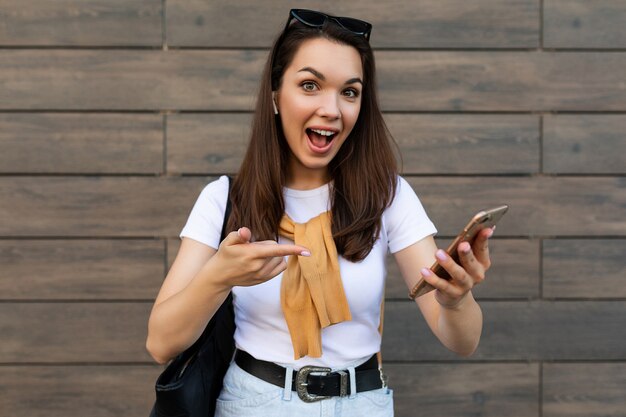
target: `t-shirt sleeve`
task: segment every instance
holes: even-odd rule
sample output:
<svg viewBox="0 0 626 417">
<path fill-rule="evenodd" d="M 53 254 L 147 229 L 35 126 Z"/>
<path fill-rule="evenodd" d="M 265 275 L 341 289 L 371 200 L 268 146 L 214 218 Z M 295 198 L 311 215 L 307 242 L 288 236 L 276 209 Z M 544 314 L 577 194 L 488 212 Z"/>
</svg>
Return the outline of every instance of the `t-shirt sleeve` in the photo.
<svg viewBox="0 0 626 417">
<path fill-rule="evenodd" d="M 188 237 L 205 244 L 215 249 L 219 247 L 228 193 L 228 176 L 222 176 L 217 180 L 207 184 L 200 194 L 193 207 L 186 223 L 179 236 L 181 238 Z"/>
<path fill-rule="evenodd" d="M 388 246 L 390 252 L 395 253 L 417 242 L 425 237 L 435 234 L 437 231 L 434 225 L 427 215 L 424 208 L 419 199 L 410 185 L 404 178 L 398 176 L 398 180 L 396 194 L 393 202 L 385 211 L 383 216 L 385 224 L 385 229 L 387 234 Z"/>
</svg>

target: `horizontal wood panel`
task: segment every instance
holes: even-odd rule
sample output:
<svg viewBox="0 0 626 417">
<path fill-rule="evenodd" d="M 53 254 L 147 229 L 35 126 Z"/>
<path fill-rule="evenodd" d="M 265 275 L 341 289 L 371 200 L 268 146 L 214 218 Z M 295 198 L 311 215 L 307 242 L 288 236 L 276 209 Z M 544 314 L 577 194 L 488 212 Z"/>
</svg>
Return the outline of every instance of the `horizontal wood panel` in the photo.
<svg viewBox="0 0 626 417">
<path fill-rule="evenodd" d="M 539 274 L 540 256 L 539 244 L 538 240 L 503 239 L 494 238 L 489 242 L 492 265 L 487 274 L 487 278 L 482 284 L 475 287 L 472 291 L 475 298 L 537 298 L 539 294 Z M 388 272 L 386 288 L 386 298 L 407 299 L 408 290 L 395 261 L 393 256 L 388 256 L 386 265 Z M 445 249 L 451 243 L 449 239 L 436 239 L 438 246 Z M 420 271 L 415 271 L 415 276 L 421 276 Z"/>
<path fill-rule="evenodd" d="M 0 236 L 72 236 L 76 237 L 113 236 L 139 237 L 154 236 L 177 236 L 184 225 L 193 206 L 201 191 L 211 178 L 191 178 L 169 177 L 165 178 L 131 177 L 0 177 Z"/>
<path fill-rule="evenodd" d="M 3 342 L 0 346 L 0 363 L 62 362 L 67 363 L 102 362 L 146 362 L 151 360 L 145 349 L 146 327 L 152 303 L 6 303 L 0 303 L 0 329 L 3 335 Z M 468 360 L 626 360 L 626 347 L 623 342 L 626 336 L 626 301 L 549 302 L 483 301 L 481 305 L 485 321 L 481 343 L 476 353 Z M 409 301 L 389 301 L 386 306 L 383 352 L 387 361 L 415 361 L 462 360 L 441 345 L 430 332 L 415 304 Z"/>
<path fill-rule="evenodd" d="M 190 109 L 197 110 L 251 109 L 263 62 L 268 52 L 215 50 L 211 51 L 89 50 L 37 50 L 0 50 L 0 78 L 3 82 L 0 92 L 0 109 L 128 110 Z"/>
<path fill-rule="evenodd" d="M 626 301 L 578 301 L 574 302 L 518 301 L 484 301 L 480 303 L 484 318 L 483 330 L 480 344 L 474 355 L 467 359 L 459 357 L 447 350 L 432 334 L 421 315 L 417 306 L 411 301 L 386 302 L 383 350 L 386 360 L 411 361 L 454 360 L 486 360 L 490 361 L 515 360 L 626 360 L 626 346 L 623 342 L 626 337 Z"/>
<path fill-rule="evenodd" d="M 544 46 L 551 48 L 626 48 L 626 5 L 623 1 L 607 0 L 596 0 L 592 1 L 580 0 L 545 0 L 543 4 L 544 10 L 543 14 Z"/>
<path fill-rule="evenodd" d="M 626 73 L 622 70 L 626 64 L 626 53 L 605 54 L 601 53 L 515 52 L 498 53 L 488 52 L 423 52 L 390 51 L 377 54 L 382 107 L 386 110 L 455 111 L 547 111 L 555 110 L 589 111 L 626 110 Z"/>
<path fill-rule="evenodd" d="M 544 115 L 543 130 L 543 171 L 549 173 L 600 174 L 626 174 L 626 115 Z"/>
<path fill-rule="evenodd" d="M 404 174 L 463 174 L 534 173 L 539 172 L 539 117 L 527 115 L 436 115 L 385 114 L 385 121 L 401 151 Z M 246 149 L 250 132 L 251 114 L 225 114 L 194 114 L 172 115 L 167 117 L 168 171 L 174 173 L 194 173 L 213 174 L 237 172 Z"/>
<path fill-rule="evenodd" d="M 172 115 L 167 117 L 167 162 L 168 172 L 175 173 L 210 173 L 214 174 L 231 173 L 236 173 L 239 169 L 248 144 L 250 131 L 251 115 L 234 113 L 230 114 L 192 114 Z"/>
<path fill-rule="evenodd" d="M 267 51 L 239 50 L 180 51 L 117 51 L 111 50 L 89 51 L 64 51 L 0 50 L 0 78 L 3 82 L 0 92 L 0 109 L 31 110 L 39 109 L 88 110 L 147 110 L 166 109 L 189 110 L 251 110 L 262 66 L 267 57 Z M 626 110 L 626 73 L 622 70 L 626 65 L 626 53 L 501 52 L 381 51 L 376 53 L 382 108 L 387 111 L 551 111 L 562 110 L 593 111 Z"/>
<path fill-rule="evenodd" d="M 154 299 L 163 280 L 165 248 L 164 242 L 159 240 L 24 240 L 0 240 L 0 300 L 57 300 Z"/>
<path fill-rule="evenodd" d="M 539 416 L 538 404 L 539 392 L 539 368 L 537 364 L 395 364 L 385 364 L 384 368 L 389 377 L 389 383 L 394 392 L 395 415 L 399 417 L 438 417 L 442 416 L 453 417 L 477 416 L 492 417 L 526 417 Z"/>
<path fill-rule="evenodd" d="M 0 46 L 160 46 L 162 42 L 162 0 L 136 0 L 131 2 L 124 0 L 0 0 L 0 19 L 3 23 L 0 27 Z"/>
<path fill-rule="evenodd" d="M 163 117 L 158 115 L 114 114 L 0 114 L 0 173 L 7 173 L 153 173 L 163 173 Z"/>
<path fill-rule="evenodd" d="M 0 346 L 0 363 L 40 363 L 133 362 L 153 362 L 145 348 L 147 333 L 147 325 L 152 303 L 0 303 L 0 331 L 3 336 L 3 342 Z"/>
<path fill-rule="evenodd" d="M 623 416 L 626 408 L 626 363 L 547 363 L 543 365 L 543 417 L 614 417 Z"/>
<path fill-rule="evenodd" d="M 485 177 L 467 178 L 411 177 L 408 180 L 424 204 L 430 217 L 438 228 L 440 236 L 455 236 L 473 214 L 483 209 L 501 204 L 509 204 L 510 209 L 498 225 L 496 236 L 563 236 L 598 235 L 621 236 L 626 235 L 626 221 L 623 214 L 626 203 L 626 178 L 582 178 L 548 177 L 495 178 Z"/>
<path fill-rule="evenodd" d="M 78 415 L 97 417 L 139 416 L 148 415 L 154 401 L 154 382 L 162 368 L 158 366 L 127 366 L 108 365 L 104 366 L 0 366 L 0 390 L 3 394 L 1 402 L 3 410 L 11 410 L 10 414 L 18 416 L 41 417 L 64 417 Z"/>
<path fill-rule="evenodd" d="M 306 3 L 306 8 L 325 11 L 334 15 L 355 17 L 371 22 L 373 26 L 371 41 L 373 48 L 391 47 L 396 48 L 457 48 L 512 47 L 531 48 L 537 46 L 539 37 L 539 4 L 531 0 L 480 0 L 469 2 L 458 0 L 420 0 L 416 1 L 392 0 L 385 3 L 384 8 L 374 0 L 368 0 L 357 3 L 335 2 L 330 7 L 328 2 L 316 0 Z M 270 47 L 274 38 L 283 28 L 293 3 L 283 0 L 274 1 L 259 8 L 254 0 L 245 0 L 238 2 L 236 11 L 231 3 L 225 0 L 212 1 L 193 0 L 166 2 L 168 44 L 175 46 L 218 47 Z"/>
<path fill-rule="evenodd" d="M 420 409 L 420 416 L 466 416 L 469 411 L 480 416 L 519 417 L 536 416 L 538 389 L 538 365 L 532 364 L 387 364 L 384 371 L 390 376 L 390 384 L 394 392 L 395 415 L 399 417 L 413 417 L 415 409 Z M 0 366 L 0 387 L 3 393 L 3 408 L 12 410 L 17 415 L 49 417 L 73 415 L 74 410 L 80 409 L 82 414 L 99 417 L 126 415 L 146 415 L 154 400 L 153 384 L 162 367 L 156 366 L 109 365 L 93 366 L 79 366 L 66 365 L 62 366 Z"/>
<path fill-rule="evenodd" d="M 198 195 L 212 177 L 168 177 L 164 178 L 126 177 L 121 178 L 111 177 L 0 177 L 0 236 L 121 236 L 134 237 L 157 236 L 178 236 Z M 455 236 L 474 213 L 487 207 L 504 203 L 511 205 L 509 212 L 499 225 L 497 232 L 498 237 L 515 236 L 626 236 L 626 223 L 622 215 L 626 200 L 626 178 L 612 178 L 521 177 L 517 178 L 477 177 L 406 177 L 421 199 L 439 231 L 439 236 Z"/>
<path fill-rule="evenodd" d="M 548 239 L 543 242 L 543 296 L 553 298 L 583 297 L 606 298 L 626 297 L 626 287 L 623 280 L 626 276 L 626 239 L 574 240 L 558 240 Z"/>
<path fill-rule="evenodd" d="M 386 114 L 385 121 L 400 148 L 404 174 L 472 174 L 535 173 L 539 171 L 539 120 L 535 115 L 430 115 Z"/>
<path fill-rule="evenodd" d="M 490 251 L 492 259 L 492 266 L 488 273 L 486 281 L 472 290 L 474 295 L 477 299 L 486 298 L 537 298 L 539 294 L 539 271 L 540 257 L 539 240 L 505 239 L 493 238 L 490 243 Z M 385 295 L 387 299 L 407 299 L 408 290 L 392 255 L 388 255 L 386 263 L 387 274 Z M 168 270 L 172 265 L 180 246 L 180 239 L 168 239 Z M 450 241 L 449 239 L 436 239 L 439 247 L 446 248 Z M 419 276 L 419 270 L 415 273 Z"/>
<path fill-rule="evenodd" d="M 535 240 L 507 239 L 493 238 L 490 243 L 490 249 L 492 265 L 488 273 L 486 281 L 472 290 L 474 295 L 477 299 L 486 298 L 539 298 L 539 272 L 540 256 L 539 241 Z M 408 290 L 392 255 L 388 255 L 386 262 L 387 275 L 385 292 L 386 299 L 407 299 Z M 168 270 L 172 265 L 180 247 L 180 239 L 167 239 L 168 247 Z M 437 239 L 436 240 L 439 247 L 446 248 L 451 239 Z"/>
<path fill-rule="evenodd" d="M 173 264 L 174 261 L 177 255 L 181 245 L 181 240 L 179 237 L 167 239 L 167 269 L 169 270 Z"/>
</svg>

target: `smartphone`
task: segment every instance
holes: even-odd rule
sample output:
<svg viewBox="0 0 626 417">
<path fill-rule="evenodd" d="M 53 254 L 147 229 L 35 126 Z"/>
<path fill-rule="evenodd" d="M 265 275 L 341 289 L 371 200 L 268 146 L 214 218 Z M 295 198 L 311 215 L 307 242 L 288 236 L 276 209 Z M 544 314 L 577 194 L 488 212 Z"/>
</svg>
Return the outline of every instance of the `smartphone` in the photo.
<svg viewBox="0 0 626 417">
<path fill-rule="evenodd" d="M 481 230 L 495 226 L 497 222 L 501 219 L 508 209 L 508 204 L 496 207 L 478 212 L 468 223 L 456 237 L 446 250 L 447 254 L 459 264 L 459 257 L 457 249 L 459 244 L 466 241 L 472 244 L 476 236 Z M 435 289 L 422 278 L 409 293 L 409 298 L 414 299 Z M 448 280 L 452 278 L 442 266 L 436 262 L 431 266 L 430 270 L 439 277 Z"/>
</svg>

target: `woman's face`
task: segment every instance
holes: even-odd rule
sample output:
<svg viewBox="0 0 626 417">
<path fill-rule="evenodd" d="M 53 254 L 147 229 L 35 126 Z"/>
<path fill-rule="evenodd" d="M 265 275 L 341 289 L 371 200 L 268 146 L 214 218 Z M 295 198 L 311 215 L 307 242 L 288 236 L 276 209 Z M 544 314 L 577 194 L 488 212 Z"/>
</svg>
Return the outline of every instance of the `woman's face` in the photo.
<svg viewBox="0 0 626 417">
<path fill-rule="evenodd" d="M 276 101 L 283 130 L 291 152 L 289 161 L 288 186 L 309 188 L 319 186 L 329 181 L 327 166 L 339 150 L 352 130 L 359 114 L 363 87 L 363 75 L 361 57 L 355 48 L 322 38 L 315 38 L 303 42 L 283 74 L 282 83 L 276 94 Z"/>
</svg>

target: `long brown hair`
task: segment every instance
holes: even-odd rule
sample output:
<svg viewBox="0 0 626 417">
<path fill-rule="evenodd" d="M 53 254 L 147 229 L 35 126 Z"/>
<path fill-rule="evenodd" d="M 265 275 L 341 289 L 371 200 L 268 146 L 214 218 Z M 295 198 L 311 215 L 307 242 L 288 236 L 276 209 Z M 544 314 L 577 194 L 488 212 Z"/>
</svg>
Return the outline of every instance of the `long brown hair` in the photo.
<svg viewBox="0 0 626 417">
<path fill-rule="evenodd" d="M 391 203 L 396 192 L 397 170 L 396 161 L 390 144 L 393 140 L 383 120 L 376 93 L 375 64 L 373 53 L 368 41 L 362 36 L 354 34 L 329 21 L 320 29 L 308 27 L 296 21 L 280 34 L 274 43 L 263 72 L 254 115 L 248 148 L 238 174 L 233 183 L 231 194 L 232 212 L 228 225 L 228 230 L 235 230 L 242 226 L 248 226 L 257 240 L 277 239 L 279 223 L 284 213 L 283 187 L 286 181 L 290 149 L 285 138 L 280 121 L 273 111 L 272 92 L 280 87 L 283 75 L 301 44 L 308 39 L 323 37 L 336 42 L 354 47 L 359 53 L 362 61 L 364 80 L 360 113 L 352 131 L 328 167 L 330 176 L 334 182 L 331 195 L 332 231 L 338 253 L 348 260 L 354 262 L 361 261 L 368 255 L 380 233 L 382 213 Z"/>
</svg>

